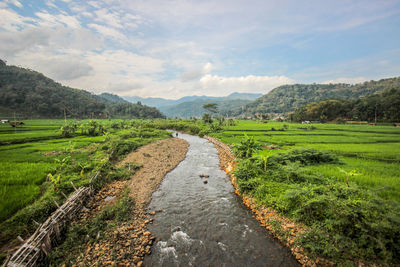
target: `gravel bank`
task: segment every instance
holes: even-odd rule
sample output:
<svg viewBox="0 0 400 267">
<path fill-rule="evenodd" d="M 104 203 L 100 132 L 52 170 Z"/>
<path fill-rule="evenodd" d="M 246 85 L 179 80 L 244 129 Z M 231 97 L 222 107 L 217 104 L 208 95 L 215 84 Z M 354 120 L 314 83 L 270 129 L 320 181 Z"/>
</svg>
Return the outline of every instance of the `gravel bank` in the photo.
<svg viewBox="0 0 400 267">
<path fill-rule="evenodd" d="M 134 202 L 134 207 L 132 211 L 132 220 L 126 223 L 118 224 L 109 231 L 100 235 L 105 236 L 92 244 L 88 242 L 86 248 L 76 260 L 75 266 L 142 266 L 143 262 L 144 256 L 151 253 L 151 246 L 155 238 L 151 234 L 147 229 L 147 224 L 152 223 L 152 218 L 148 219 L 148 215 L 154 215 L 154 213 L 147 214 L 145 209 L 150 201 L 152 193 L 156 190 L 165 175 L 179 164 L 184 159 L 189 146 L 187 142 L 181 139 L 175 138 L 169 138 L 144 146 L 128 155 L 124 160 L 117 164 L 119 166 L 142 166 L 132 176 L 130 180 L 113 182 L 98 192 L 81 216 L 82 219 L 92 217 L 99 213 L 103 208 L 116 202 L 121 196 L 127 187 Z"/>
</svg>

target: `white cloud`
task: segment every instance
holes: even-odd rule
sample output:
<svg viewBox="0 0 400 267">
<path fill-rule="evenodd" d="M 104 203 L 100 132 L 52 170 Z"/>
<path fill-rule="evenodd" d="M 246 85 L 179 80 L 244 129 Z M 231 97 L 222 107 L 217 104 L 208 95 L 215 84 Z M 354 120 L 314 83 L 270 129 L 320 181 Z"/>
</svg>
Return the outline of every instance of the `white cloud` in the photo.
<svg viewBox="0 0 400 267">
<path fill-rule="evenodd" d="M 21 53 L 18 60 L 23 62 L 24 66 L 28 67 L 43 73 L 49 77 L 58 81 L 66 81 L 89 75 L 93 68 L 90 65 L 89 66 L 85 60 L 78 56 L 66 55 L 54 55 L 50 53 L 42 52 L 37 53 Z"/>
<path fill-rule="evenodd" d="M 87 3 L 93 7 L 98 8 L 100 8 L 101 7 L 99 3 L 100 2 L 94 1 L 90 1 Z"/>
<path fill-rule="evenodd" d="M 180 79 L 182 82 L 186 82 L 194 80 L 199 78 L 205 75 L 210 73 L 214 67 L 213 66 L 210 62 L 209 62 L 204 65 L 204 66 L 197 68 L 192 69 L 183 73 L 180 77 Z"/>
<path fill-rule="evenodd" d="M 110 73 L 126 73 L 128 77 L 130 75 L 136 76 L 146 74 L 153 74 L 164 71 L 164 66 L 163 68 L 164 61 L 159 59 L 154 58 L 141 55 L 123 50 L 108 50 L 98 53 L 90 52 L 86 59 L 90 64 L 96 68 L 96 70 L 105 74 Z"/>
<path fill-rule="evenodd" d="M 50 37 L 50 33 L 47 31 L 40 30 L 33 28 L 29 28 L 23 31 L 14 33 L 10 32 L 0 32 L 0 55 L 3 57 L 10 57 L 14 55 L 19 52 L 29 49 L 38 45 L 47 45 L 49 41 Z"/>
<path fill-rule="evenodd" d="M 51 8 L 58 8 L 57 5 L 55 5 L 53 1 L 49 0 L 47 2 L 46 0 L 46 5 Z"/>
<path fill-rule="evenodd" d="M 6 0 L 6 2 L 10 3 L 18 7 L 18 8 L 22 8 L 24 6 L 19 2 L 21 1 L 15 0 Z"/>
<path fill-rule="evenodd" d="M 67 15 L 61 14 L 53 15 L 46 12 L 36 12 L 35 15 L 41 19 L 38 22 L 38 24 L 44 26 L 53 27 L 57 26 L 64 25 L 70 28 L 78 28 L 80 27 L 80 23 L 78 19 L 74 16 Z"/>
<path fill-rule="evenodd" d="M 106 37 L 110 37 L 114 39 L 122 41 L 127 39 L 126 36 L 119 31 L 110 27 L 105 26 L 97 24 L 88 24 L 88 27 L 95 29 L 97 32 L 105 36 Z"/>
<path fill-rule="evenodd" d="M 31 18 L 27 17 L 24 17 L 18 14 L 14 11 L 9 9 L 0 9 L 0 24 L 2 29 L 5 30 L 14 32 L 17 31 L 22 28 L 31 25 L 29 24 L 35 21 L 35 20 Z"/>
<path fill-rule="evenodd" d="M 295 82 L 291 78 L 284 76 L 257 76 L 251 75 L 240 77 L 224 77 L 216 75 L 212 75 L 208 74 L 200 79 L 200 84 L 202 89 L 206 94 L 222 96 L 227 95 L 231 92 L 244 92 L 261 93 L 265 94 L 274 88 L 279 86 L 287 84 L 292 84 Z"/>
<path fill-rule="evenodd" d="M 106 8 L 102 8 L 102 9 L 97 10 L 94 12 L 96 15 L 95 21 L 97 21 L 107 25 L 111 27 L 118 28 L 123 28 L 123 25 L 121 24 L 121 20 L 120 18 L 121 16 L 122 15 L 116 12 L 111 12 L 107 9 Z"/>
<path fill-rule="evenodd" d="M 136 54 L 122 50 L 107 50 L 99 53 L 93 52 L 89 52 L 80 56 L 83 62 L 90 66 L 91 70 L 89 74 L 72 80 L 64 81 L 67 85 L 78 88 L 87 89 L 96 92 L 101 92 L 108 91 L 122 93 L 133 90 L 141 90 L 149 95 L 151 91 L 154 77 L 153 76 L 165 70 L 163 66 L 164 62 L 161 60 Z"/>
</svg>

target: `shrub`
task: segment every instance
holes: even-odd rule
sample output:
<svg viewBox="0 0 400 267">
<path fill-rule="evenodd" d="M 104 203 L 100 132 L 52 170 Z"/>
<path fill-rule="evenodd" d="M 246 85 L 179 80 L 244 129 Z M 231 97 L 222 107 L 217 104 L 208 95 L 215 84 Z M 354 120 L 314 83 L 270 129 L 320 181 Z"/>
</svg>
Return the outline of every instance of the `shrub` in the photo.
<svg viewBox="0 0 400 267">
<path fill-rule="evenodd" d="M 237 167 L 234 172 L 235 176 L 240 180 L 248 180 L 257 176 L 261 175 L 263 172 L 258 163 L 258 162 L 251 159 L 246 159 L 241 161 Z"/>
<path fill-rule="evenodd" d="M 328 152 L 326 152 L 314 149 L 295 149 L 285 153 L 278 153 L 272 156 L 271 156 L 269 160 L 270 164 L 287 164 L 287 162 L 299 162 L 303 165 L 310 165 L 324 163 L 339 163 L 339 160 L 337 156 Z"/>
<path fill-rule="evenodd" d="M 260 149 L 257 143 L 255 142 L 254 137 L 248 137 L 245 133 L 244 135 L 244 139 L 241 140 L 239 144 L 234 145 L 233 149 L 233 153 L 239 158 L 248 158 L 252 157 L 252 155 Z"/>
<path fill-rule="evenodd" d="M 138 148 L 141 144 L 133 141 L 130 141 L 118 139 L 111 142 L 111 148 L 109 148 L 110 152 L 111 152 L 110 157 L 111 160 L 117 160 L 121 158 L 123 156 L 133 151 Z"/>
</svg>

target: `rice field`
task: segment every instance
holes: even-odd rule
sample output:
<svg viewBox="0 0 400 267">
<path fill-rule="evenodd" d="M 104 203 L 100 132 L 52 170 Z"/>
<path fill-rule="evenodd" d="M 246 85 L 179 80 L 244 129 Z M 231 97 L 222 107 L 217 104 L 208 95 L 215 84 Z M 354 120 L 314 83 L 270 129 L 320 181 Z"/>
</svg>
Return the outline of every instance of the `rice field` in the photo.
<svg viewBox="0 0 400 267">
<path fill-rule="evenodd" d="M 271 153 L 275 153 L 285 151 L 295 148 L 313 148 L 331 152 L 339 156 L 342 164 L 335 164 L 311 166 L 307 167 L 314 172 L 327 176 L 336 178 L 340 181 L 346 181 L 346 175 L 342 170 L 348 171 L 357 170 L 357 175 L 352 177 L 352 182 L 375 191 L 382 197 L 400 202 L 400 128 L 391 126 L 350 125 L 328 124 L 310 124 L 312 125 L 273 122 L 265 123 L 253 121 L 238 121 L 236 126 L 226 127 L 224 131 L 212 134 L 226 143 L 231 144 L 239 143 L 245 133 L 249 136 L 253 136 L 258 143 L 265 145 L 274 145 L 278 148 Z M 272 152 L 264 151 L 259 151 L 260 155 Z"/>
<path fill-rule="evenodd" d="M 84 147 L 97 142 L 103 142 L 104 136 L 93 137 L 81 136 L 66 139 L 60 138 L 60 134 L 59 127 L 65 122 L 58 120 L 38 120 L 36 121 L 27 121 L 24 126 L 18 127 L 16 131 L 7 124 L 0 125 L 0 140 L 5 142 L 20 141 L 25 143 L 5 145 L 0 145 L 0 222 L 8 218 L 17 211 L 31 203 L 40 196 L 42 191 L 44 190 L 43 183 L 49 173 L 53 173 L 60 163 L 59 162 L 64 157 L 63 152 Z M 47 140 L 35 141 L 41 139 L 49 139 Z"/>
</svg>

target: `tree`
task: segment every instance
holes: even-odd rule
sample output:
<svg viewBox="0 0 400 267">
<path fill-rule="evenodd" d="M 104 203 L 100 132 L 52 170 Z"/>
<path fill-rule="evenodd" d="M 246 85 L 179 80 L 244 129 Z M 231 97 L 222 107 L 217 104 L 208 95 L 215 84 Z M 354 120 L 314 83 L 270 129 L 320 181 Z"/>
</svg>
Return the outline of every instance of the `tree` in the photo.
<svg viewBox="0 0 400 267">
<path fill-rule="evenodd" d="M 216 103 L 207 103 L 209 104 L 204 104 L 203 107 L 205 109 L 211 113 L 217 113 L 218 111 L 218 107 Z M 206 113 L 204 114 L 203 115 L 202 120 L 207 123 L 211 123 L 210 124 L 213 122 L 212 117 L 210 114 Z"/>
<path fill-rule="evenodd" d="M 216 103 L 207 103 L 209 104 L 205 104 L 204 103 L 203 108 L 212 113 L 217 113 L 218 111 L 218 107 Z"/>
</svg>

